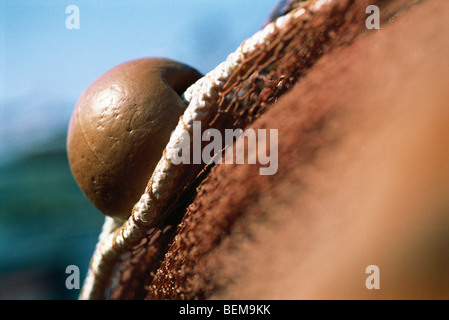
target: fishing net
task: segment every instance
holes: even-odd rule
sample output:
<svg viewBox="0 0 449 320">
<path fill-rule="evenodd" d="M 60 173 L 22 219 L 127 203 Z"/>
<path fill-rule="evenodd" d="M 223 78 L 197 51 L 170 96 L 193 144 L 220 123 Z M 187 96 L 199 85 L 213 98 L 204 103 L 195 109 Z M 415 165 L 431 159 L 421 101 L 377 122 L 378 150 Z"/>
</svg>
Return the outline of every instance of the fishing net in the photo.
<svg viewBox="0 0 449 320">
<path fill-rule="evenodd" d="M 381 23 L 391 21 L 400 9 L 417 1 L 313 0 L 307 1 L 281 1 L 271 14 L 268 21 L 262 30 L 246 41 L 219 66 L 197 82 L 184 93 L 184 98 L 189 106 L 174 132 L 192 132 L 193 121 L 202 121 L 201 131 L 213 128 L 222 132 L 226 129 L 247 128 L 279 100 L 287 91 L 293 87 L 324 54 L 350 44 L 361 32 L 365 32 L 366 6 L 375 4 L 381 8 Z M 132 215 L 122 227 L 107 220 L 91 264 L 81 297 L 91 299 L 207 299 L 217 287 L 203 279 L 192 287 L 191 283 L 196 276 L 186 271 L 175 278 L 170 278 L 170 270 L 188 262 L 166 257 L 169 246 L 175 246 L 177 251 L 188 251 L 195 256 L 194 241 L 185 241 L 177 236 L 178 231 L 184 226 L 186 217 L 204 209 L 190 206 L 193 201 L 212 191 L 201 187 L 204 180 L 217 165 L 212 160 L 208 163 L 173 165 L 166 154 L 178 151 L 182 137 L 174 133 L 142 197 L 134 207 Z M 224 232 L 233 225 L 229 223 L 220 226 L 216 233 Z M 223 142 L 224 149 L 232 147 Z M 237 210 L 233 219 L 238 218 Z M 202 226 L 206 233 L 208 227 Z"/>
</svg>

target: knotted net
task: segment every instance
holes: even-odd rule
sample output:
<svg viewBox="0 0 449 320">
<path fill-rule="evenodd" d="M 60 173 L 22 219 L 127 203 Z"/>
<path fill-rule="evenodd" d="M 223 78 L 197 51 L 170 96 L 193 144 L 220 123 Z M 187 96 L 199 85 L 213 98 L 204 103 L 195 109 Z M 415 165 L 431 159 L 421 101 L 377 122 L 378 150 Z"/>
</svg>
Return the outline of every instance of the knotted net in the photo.
<svg viewBox="0 0 449 320">
<path fill-rule="evenodd" d="M 322 55 L 339 47 L 350 44 L 360 32 L 365 31 L 366 8 L 370 3 L 385 7 L 398 1 L 312 0 L 308 1 L 282 1 L 272 14 L 264 28 L 247 40 L 221 64 L 189 88 L 183 95 L 188 107 L 179 122 L 141 198 L 136 204 L 129 219 L 121 225 L 107 217 L 81 294 L 81 299 L 142 299 L 149 296 L 160 298 L 207 298 L 211 290 L 204 291 L 188 296 L 182 294 L 182 284 L 175 283 L 169 288 L 160 288 L 154 284 L 154 280 L 168 247 L 176 238 L 177 227 L 193 198 L 198 196 L 198 187 L 214 165 L 214 162 L 199 164 L 172 164 L 170 155 L 178 153 L 184 141 L 186 130 L 191 136 L 194 121 L 201 121 L 203 131 L 211 127 L 221 131 L 234 128 L 246 129 L 296 83 L 300 80 Z M 382 10 L 382 22 L 393 18 L 397 9 Z"/>
</svg>

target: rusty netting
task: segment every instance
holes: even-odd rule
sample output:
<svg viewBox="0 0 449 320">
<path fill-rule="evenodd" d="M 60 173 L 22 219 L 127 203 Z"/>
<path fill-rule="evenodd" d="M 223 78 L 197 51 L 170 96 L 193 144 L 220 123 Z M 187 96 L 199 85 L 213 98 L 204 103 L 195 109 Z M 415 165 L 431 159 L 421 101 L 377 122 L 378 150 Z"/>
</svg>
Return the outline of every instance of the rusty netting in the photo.
<svg viewBox="0 0 449 320">
<path fill-rule="evenodd" d="M 259 117 L 296 83 L 300 80 L 321 56 L 339 47 L 349 45 L 361 32 L 366 31 L 365 22 L 366 17 L 365 8 L 370 4 L 376 4 L 384 8 L 381 18 L 383 22 L 393 17 L 397 9 L 388 10 L 390 4 L 402 1 L 338 0 L 340 1 L 283 1 L 283 6 L 278 7 L 269 19 L 274 19 L 294 10 L 302 9 L 304 13 L 281 28 L 276 28 L 263 44 L 258 46 L 244 57 L 244 61 L 232 75 L 220 90 L 216 104 L 216 113 L 209 119 L 207 127 L 221 130 L 232 128 L 246 128 Z M 192 165 L 177 183 L 181 187 L 172 195 L 159 218 L 140 244 L 122 256 L 108 287 L 105 298 L 117 299 L 170 298 L 207 298 L 213 289 L 190 291 L 185 288 L 185 283 L 181 280 L 172 281 L 169 287 L 158 284 L 156 276 L 169 246 L 174 240 L 179 225 L 189 205 L 197 195 L 198 188 L 214 164 Z M 164 268 L 177 267 L 165 264 Z M 414 1 L 403 1 L 406 5 Z"/>
</svg>

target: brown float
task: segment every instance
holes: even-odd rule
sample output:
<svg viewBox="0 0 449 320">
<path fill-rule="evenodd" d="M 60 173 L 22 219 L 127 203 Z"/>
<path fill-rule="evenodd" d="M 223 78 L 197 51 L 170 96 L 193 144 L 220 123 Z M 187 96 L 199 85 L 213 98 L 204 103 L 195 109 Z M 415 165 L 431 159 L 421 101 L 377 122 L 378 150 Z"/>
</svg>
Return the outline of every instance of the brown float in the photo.
<svg viewBox="0 0 449 320">
<path fill-rule="evenodd" d="M 170 135 L 186 107 L 180 96 L 185 89 L 201 77 L 200 73 L 188 66 L 168 59 L 158 58 L 143 58 L 124 63 L 110 70 L 98 78 L 81 96 L 72 115 L 68 133 L 67 147 L 70 166 L 77 183 L 91 202 L 101 211 L 110 216 L 126 219 L 130 214 L 133 206 L 141 195 L 169 139 Z"/>
</svg>

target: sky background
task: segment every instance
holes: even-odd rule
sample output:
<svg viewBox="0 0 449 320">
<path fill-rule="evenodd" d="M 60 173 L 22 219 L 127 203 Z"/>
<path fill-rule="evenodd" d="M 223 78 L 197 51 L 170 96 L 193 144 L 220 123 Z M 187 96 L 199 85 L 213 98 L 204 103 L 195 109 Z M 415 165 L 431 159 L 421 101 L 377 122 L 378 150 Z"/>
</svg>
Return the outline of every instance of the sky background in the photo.
<svg viewBox="0 0 449 320">
<path fill-rule="evenodd" d="M 163 0 L 138 1 L 90 0 L 86 1 L 36 0 L 0 0 L 0 22 L 1 26 L 0 43 L 0 71 L 1 75 L 0 106 L 0 135 L 3 139 L 0 148 L 0 161 L 7 155 L 45 138 L 55 130 L 62 130 L 68 123 L 73 107 L 81 93 L 99 76 L 114 66 L 131 59 L 152 56 L 166 57 L 191 65 L 203 73 L 210 71 L 238 47 L 243 40 L 256 32 L 266 20 L 278 0 Z M 78 6 L 80 13 L 80 30 L 66 28 L 66 8 L 70 5 Z"/>
<path fill-rule="evenodd" d="M 245 40 L 261 28 L 278 0 L 133 0 L 88 0 L 84 1 L 42 0 L 0 0 L 0 299 L 76 299 L 79 292 L 70 292 L 65 287 L 65 267 L 73 264 L 79 266 L 84 279 L 104 218 L 86 199 L 76 184 L 69 170 L 65 148 L 66 133 L 71 114 L 79 96 L 100 75 L 120 63 L 142 57 L 166 57 L 191 65 L 203 73 L 207 73 L 220 63 Z M 78 6 L 80 13 L 80 30 L 66 28 L 66 8 L 70 5 Z"/>
</svg>

